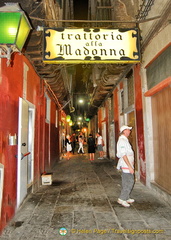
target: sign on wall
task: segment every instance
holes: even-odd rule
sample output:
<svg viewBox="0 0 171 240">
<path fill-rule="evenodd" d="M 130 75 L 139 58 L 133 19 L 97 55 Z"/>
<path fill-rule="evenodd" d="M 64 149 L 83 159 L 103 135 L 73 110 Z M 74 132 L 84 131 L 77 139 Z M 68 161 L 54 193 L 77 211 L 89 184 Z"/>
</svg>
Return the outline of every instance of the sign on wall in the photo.
<svg viewBox="0 0 171 240">
<path fill-rule="evenodd" d="M 46 63 L 58 64 L 77 63 L 135 63 L 140 62 L 139 37 L 138 29 L 97 29 L 69 28 L 44 28 L 44 46 L 43 61 Z"/>
</svg>

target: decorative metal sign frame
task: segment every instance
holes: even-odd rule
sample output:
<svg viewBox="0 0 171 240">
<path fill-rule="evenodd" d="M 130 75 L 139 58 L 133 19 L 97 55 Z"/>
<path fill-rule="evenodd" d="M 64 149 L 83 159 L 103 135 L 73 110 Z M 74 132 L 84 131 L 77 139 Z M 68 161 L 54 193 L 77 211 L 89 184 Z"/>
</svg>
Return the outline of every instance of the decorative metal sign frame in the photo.
<svg viewBox="0 0 171 240">
<path fill-rule="evenodd" d="M 86 63 L 88 64 L 93 63 L 136 63 L 140 62 L 140 49 L 139 32 L 138 28 L 128 29 L 111 29 L 73 28 L 44 28 L 44 43 L 43 62 L 51 64 L 61 64 L 82 63 Z"/>
</svg>

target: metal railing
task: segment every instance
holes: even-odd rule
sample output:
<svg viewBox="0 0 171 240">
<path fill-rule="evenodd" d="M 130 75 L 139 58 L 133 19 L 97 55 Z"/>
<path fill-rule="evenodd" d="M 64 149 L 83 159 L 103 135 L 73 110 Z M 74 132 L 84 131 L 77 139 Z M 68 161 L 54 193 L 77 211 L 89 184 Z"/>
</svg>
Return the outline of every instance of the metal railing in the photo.
<svg viewBox="0 0 171 240">
<path fill-rule="evenodd" d="M 147 17 L 149 12 L 151 9 L 152 5 L 154 5 L 154 1 L 156 0 L 143 0 L 143 2 L 141 6 L 140 4 L 140 8 L 137 15 L 136 16 L 136 20 L 143 20 Z"/>
</svg>

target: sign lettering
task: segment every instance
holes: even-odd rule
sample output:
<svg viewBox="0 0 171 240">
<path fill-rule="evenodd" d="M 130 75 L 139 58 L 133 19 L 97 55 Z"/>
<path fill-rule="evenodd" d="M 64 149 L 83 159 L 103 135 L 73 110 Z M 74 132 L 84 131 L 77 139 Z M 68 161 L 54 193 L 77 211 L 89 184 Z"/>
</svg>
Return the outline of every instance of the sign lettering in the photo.
<svg viewBox="0 0 171 240">
<path fill-rule="evenodd" d="M 140 61 L 139 42 L 139 36 L 138 29 L 121 29 L 123 30 L 115 29 L 80 29 L 58 28 L 54 29 L 48 28 L 44 28 L 44 43 L 45 41 L 44 50 L 43 61 L 47 63 L 58 63 L 62 64 L 69 63 L 125 63 L 134 62 L 136 63 Z"/>
</svg>

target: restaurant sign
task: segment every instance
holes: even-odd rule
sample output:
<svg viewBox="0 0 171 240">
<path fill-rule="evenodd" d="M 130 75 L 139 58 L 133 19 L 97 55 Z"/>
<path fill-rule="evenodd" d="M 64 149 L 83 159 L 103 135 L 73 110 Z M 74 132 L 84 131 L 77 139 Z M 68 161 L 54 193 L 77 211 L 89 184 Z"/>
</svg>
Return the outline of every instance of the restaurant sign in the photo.
<svg viewBox="0 0 171 240">
<path fill-rule="evenodd" d="M 86 29 L 80 28 L 44 28 L 44 45 L 43 62 L 52 64 L 89 63 L 135 63 L 140 62 L 139 35 L 139 32 L 137 28 L 131 29 L 94 29 L 90 28 Z"/>
</svg>

